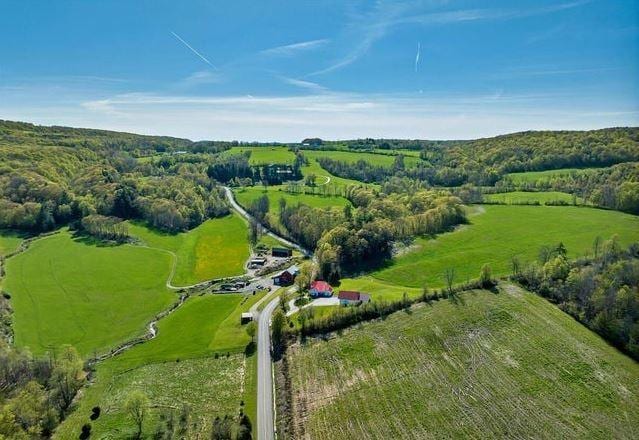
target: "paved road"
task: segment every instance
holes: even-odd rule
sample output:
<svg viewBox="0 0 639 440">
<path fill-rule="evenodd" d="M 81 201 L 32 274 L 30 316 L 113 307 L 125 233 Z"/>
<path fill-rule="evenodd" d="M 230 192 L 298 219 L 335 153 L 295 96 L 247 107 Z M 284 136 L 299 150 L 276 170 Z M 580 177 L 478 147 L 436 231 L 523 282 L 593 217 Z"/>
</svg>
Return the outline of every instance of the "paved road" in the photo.
<svg viewBox="0 0 639 440">
<path fill-rule="evenodd" d="M 271 315 L 279 303 L 279 296 L 268 303 L 261 313 L 257 313 L 257 303 L 251 310 L 257 320 L 258 326 L 258 345 L 257 349 L 258 361 L 257 420 L 257 440 L 273 440 L 275 436 L 274 420 L 272 366 L 271 353 L 270 328 Z M 237 203 L 230 188 L 224 187 L 226 196 L 233 209 L 248 220 L 255 220 L 252 216 Z M 306 255 L 313 255 L 308 250 L 297 244 L 278 235 L 262 225 L 263 230 L 270 236 L 283 243 L 302 252 Z"/>
<path fill-rule="evenodd" d="M 275 436 L 274 421 L 272 367 L 271 359 L 270 322 L 272 313 L 278 305 L 280 297 L 276 297 L 263 309 L 259 316 L 258 323 L 258 371 L 257 414 L 257 436 L 258 440 L 273 440 Z"/>
</svg>

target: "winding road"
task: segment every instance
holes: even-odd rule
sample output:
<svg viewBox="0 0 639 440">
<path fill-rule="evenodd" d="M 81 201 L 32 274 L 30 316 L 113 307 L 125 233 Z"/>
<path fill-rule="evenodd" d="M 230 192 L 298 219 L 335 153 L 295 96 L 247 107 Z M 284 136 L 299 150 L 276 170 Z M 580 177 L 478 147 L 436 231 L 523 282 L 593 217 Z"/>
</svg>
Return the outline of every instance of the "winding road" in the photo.
<svg viewBox="0 0 639 440">
<path fill-rule="evenodd" d="M 223 187 L 225 191 L 228 200 L 233 209 L 248 220 L 250 221 L 252 220 L 257 222 L 261 226 L 262 230 L 266 231 L 266 235 L 267 235 L 279 241 L 284 244 L 301 252 L 305 255 L 308 256 L 312 255 L 312 252 L 296 243 L 285 238 L 274 232 L 259 222 L 250 214 L 236 202 L 232 190 L 228 187 Z"/>
<path fill-rule="evenodd" d="M 279 296 L 268 303 L 260 313 L 257 309 L 258 303 L 251 308 L 254 318 L 258 322 L 257 346 L 258 363 L 257 374 L 258 378 L 257 403 L 257 440 L 274 440 L 275 436 L 274 409 L 273 380 L 270 333 L 270 323 L 272 314 L 279 302 Z M 261 225 L 263 230 L 270 236 L 288 246 L 298 250 L 307 256 L 312 256 L 311 252 L 299 245 L 273 232 Z M 224 187 L 226 196 L 233 209 L 248 220 L 256 220 L 237 203 L 230 188 Z"/>
</svg>

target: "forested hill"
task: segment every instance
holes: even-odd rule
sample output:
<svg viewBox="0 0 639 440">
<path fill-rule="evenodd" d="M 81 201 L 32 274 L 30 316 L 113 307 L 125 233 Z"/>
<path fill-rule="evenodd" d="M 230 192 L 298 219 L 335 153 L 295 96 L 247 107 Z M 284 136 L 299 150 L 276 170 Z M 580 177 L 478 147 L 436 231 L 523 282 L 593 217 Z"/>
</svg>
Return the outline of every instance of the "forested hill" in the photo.
<svg viewBox="0 0 639 440">
<path fill-rule="evenodd" d="M 469 183 L 474 185 L 491 186 L 511 172 L 551 170 L 572 167 L 578 168 L 607 166 L 622 163 L 639 161 L 639 127 L 615 128 L 586 131 L 543 131 L 525 132 L 469 141 L 403 141 L 375 139 L 323 143 L 318 147 L 325 150 L 336 148 L 399 155 L 418 147 L 422 161 L 414 168 L 405 167 L 402 161 L 397 161 L 393 167 L 375 166 L 367 162 L 348 163 L 332 160 L 328 154 L 321 161 L 321 165 L 332 173 L 342 177 L 380 183 L 394 176 L 407 177 L 424 181 L 431 185 L 451 187 Z M 319 148 L 310 146 L 306 148 Z"/>
<path fill-rule="evenodd" d="M 446 160 L 448 166 L 461 165 L 470 159 L 494 168 L 501 173 L 528 171 L 535 171 L 573 167 L 607 166 L 619 163 L 639 160 L 639 127 L 611 128 L 587 131 L 529 131 L 458 143 L 445 147 L 425 147 L 423 158 L 432 160 L 441 159 Z"/>
<path fill-rule="evenodd" d="M 145 156 L 158 153 L 182 151 L 201 152 L 216 152 L 238 144 L 238 142 L 226 142 L 208 141 L 196 142 L 186 139 L 163 136 L 151 136 L 105 130 L 77 128 L 54 126 L 40 126 L 29 123 L 0 120 L 0 146 L 51 146 L 81 148 L 86 148 L 93 151 L 106 150 L 126 151 L 135 156 Z"/>
<path fill-rule="evenodd" d="M 0 228 L 13 228 L 35 232 L 45 231 L 69 223 L 81 227 L 80 220 L 87 218 L 86 225 L 102 231 L 122 231 L 113 225 L 121 219 L 144 219 L 158 228 L 175 231 L 194 227 L 206 219 L 229 213 L 223 195 L 206 174 L 207 163 L 195 156 L 215 157 L 195 153 L 214 153 L 230 148 L 234 143 L 220 142 L 195 142 L 185 139 L 155 136 L 147 136 L 99 130 L 40 126 L 18 122 L 0 121 Z"/>
</svg>

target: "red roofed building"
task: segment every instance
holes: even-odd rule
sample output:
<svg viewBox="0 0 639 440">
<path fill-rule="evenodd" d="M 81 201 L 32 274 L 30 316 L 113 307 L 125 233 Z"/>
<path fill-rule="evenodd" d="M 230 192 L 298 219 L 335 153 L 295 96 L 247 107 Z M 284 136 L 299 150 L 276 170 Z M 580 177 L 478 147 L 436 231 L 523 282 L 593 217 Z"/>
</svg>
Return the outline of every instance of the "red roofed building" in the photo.
<svg viewBox="0 0 639 440">
<path fill-rule="evenodd" d="M 333 294 L 333 290 L 331 286 L 327 282 L 323 281 L 312 281 L 309 292 L 311 297 L 315 298 L 320 297 L 331 297 Z"/>
<path fill-rule="evenodd" d="M 356 291 L 340 291 L 338 297 L 341 305 L 358 305 L 364 303 L 370 302 L 370 295 Z"/>
</svg>

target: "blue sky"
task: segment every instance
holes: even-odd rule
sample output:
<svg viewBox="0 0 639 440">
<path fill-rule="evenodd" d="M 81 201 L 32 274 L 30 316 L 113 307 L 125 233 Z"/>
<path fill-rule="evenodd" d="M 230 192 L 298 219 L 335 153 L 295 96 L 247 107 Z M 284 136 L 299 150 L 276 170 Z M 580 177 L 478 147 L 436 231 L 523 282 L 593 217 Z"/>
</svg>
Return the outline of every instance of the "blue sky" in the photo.
<svg viewBox="0 0 639 440">
<path fill-rule="evenodd" d="M 354 1 L 90 1 L 0 0 L 0 118 L 51 124 L 101 128 L 203 139 L 296 141 L 312 135 L 332 139 L 370 137 L 449 139 L 472 138 L 530 129 L 582 129 L 639 124 L 639 2 L 635 0 L 481 1 L 459 0 Z"/>
</svg>

